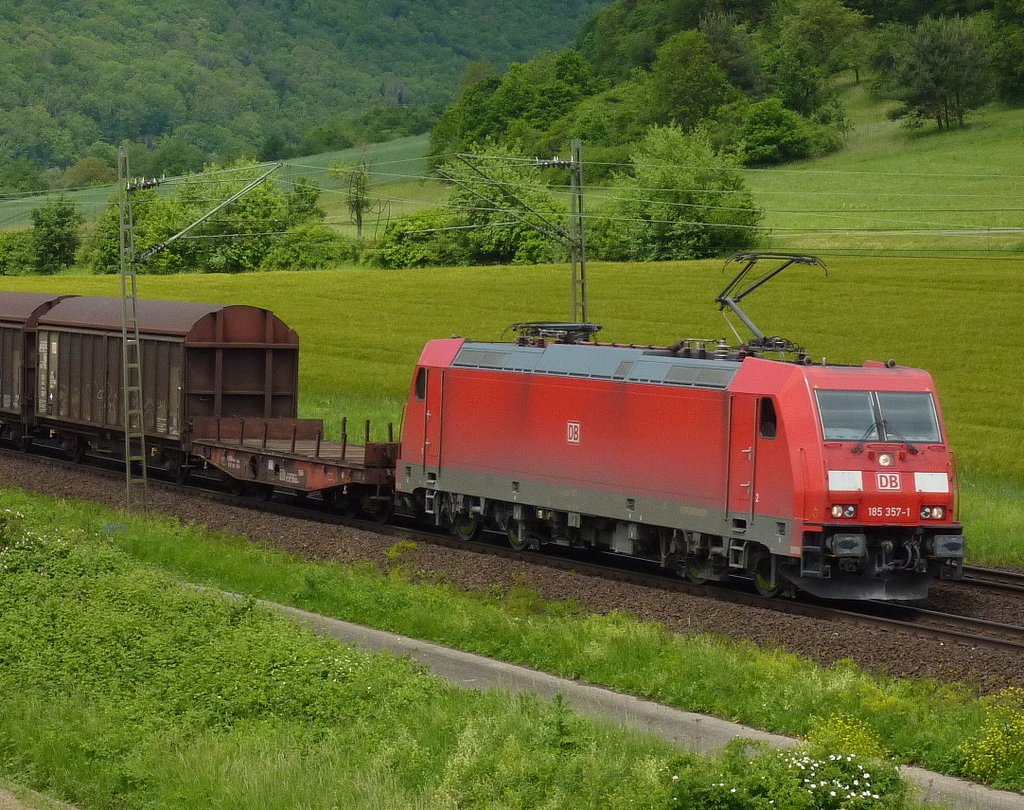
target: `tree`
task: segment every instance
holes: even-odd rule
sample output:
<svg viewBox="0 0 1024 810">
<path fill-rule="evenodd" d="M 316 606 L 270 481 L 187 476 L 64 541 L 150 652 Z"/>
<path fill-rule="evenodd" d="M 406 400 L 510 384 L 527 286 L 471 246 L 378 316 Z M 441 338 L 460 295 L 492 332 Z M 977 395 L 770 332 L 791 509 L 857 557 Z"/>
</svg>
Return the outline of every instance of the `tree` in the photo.
<svg viewBox="0 0 1024 810">
<path fill-rule="evenodd" d="M 993 84 L 990 68 L 991 56 L 985 42 L 970 21 L 958 16 L 951 18 L 925 18 L 916 26 L 895 66 L 894 82 L 897 96 L 904 102 L 906 114 L 934 120 L 940 130 L 950 129 L 954 124 L 963 127 L 966 112 L 982 105 L 991 95 Z"/>
<path fill-rule="evenodd" d="M 381 203 L 371 198 L 369 194 L 369 185 L 370 171 L 366 162 L 363 160 L 353 165 L 339 165 L 331 167 L 330 171 L 331 175 L 347 183 L 345 199 L 351 220 L 356 226 L 357 238 L 362 238 L 364 214 L 377 212 L 381 210 Z"/>
<path fill-rule="evenodd" d="M 32 238 L 35 267 L 40 274 L 53 274 L 74 265 L 76 253 L 81 243 L 80 227 L 84 219 L 76 204 L 69 198 L 62 195 L 32 211 Z"/>
<path fill-rule="evenodd" d="M 285 208 L 287 212 L 287 221 L 290 226 L 321 222 L 325 219 L 326 213 L 319 203 L 321 190 L 319 184 L 304 176 L 297 176 L 293 183 L 291 191 L 286 194 L 285 203 Z"/>
<path fill-rule="evenodd" d="M 1017 102 L 1024 101 L 1024 0 L 996 0 L 993 9 L 995 20 L 996 34 L 993 38 L 993 55 L 1000 96 L 1004 99 Z"/>
<path fill-rule="evenodd" d="M 565 260 L 567 251 L 562 242 L 552 234 L 565 229 L 566 210 L 548 191 L 539 169 L 513 149 L 491 143 L 470 146 L 475 154 L 487 156 L 468 163 L 452 159 L 442 166 L 442 174 L 450 180 L 452 189 L 444 208 L 424 210 L 389 223 L 370 258 L 372 263 L 387 267 L 399 267 L 466 264 L 530 264 Z"/>
<path fill-rule="evenodd" d="M 783 47 L 791 47 L 798 42 L 806 46 L 810 64 L 825 68 L 830 74 L 845 69 L 860 61 L 857 50 L 865 45 L 859 35 L 866 27 L 867 19 L 863 13 L 846 7 L 838 0 L 784 0 L 779 6 L 783 16 L 779 26 Z"/>
<path fill-rule="evenodd" d="M 30 274 L 35 266 L 33 244 L 31 231 L 26 230 L 6 233 L 0 233 L 0 275 L 6 276 Z"/>
<path fill-rule="evenodd" d="M 590 241 L 595 256 L 613 260 L 649 261 L 711 257 L 723 255 L 756 245 L 762 213 L 745 187 L 734 158 L 715 154 L 707 137 L 704 133 L 686 134 L 677 126 L 651 128 L 632 154 L 633 174 L 620 180 L 621 199 Z"/>
<path fill-rule="evenodd" d="M 0 191 L 17 192 L 39 191 L 46 188 L 46 183 L 42 169 L 38 163 L 27 159 L 19 159 L 6 162 L 0 162 Z"/>
<path fill-rule="evenodd" d="M 163 251 L 156 254 L 139 268 L 142 273 L 221 272 L 236 273 L 260 269 L 279 237 L 300 226 L 323 219 L 323 212 L 317 204 L 319 188 L 299 177 L 293 190 L 284 193 L 272 176 Z M 135 192 L 133 198 L 136 249 L 138 253 L 164 241 L 212 210 L 215 206 L 261 174 L 259 167 L 243 162 L 224 169 L 213 167 L 201 174 L 187 177 L 175 184 L 173 194 L 163 194 L 154 189 Z M 118 202 L 115 198 L 101 215 L 85 252 L 93 272 L 116 273 L 119 265 Z"/>
<path fill-rule="evenodd" d="M 446 207 L 459 227 L 458 233 L 470 262 L 476 264 L 529 264 L 564 260 L 567 250 L 561 243 L 545 233 L 565 227 L 566 209 L 549 193 L 539 170 L 514 149 L 490 143 L 473 147 L 474 153 L 487 155 L 475 164 L 479 171 L 458 160 L 448 161 L 442 172 L 454 182 Z"/>
<path fill-rule="evenodd" d="M 772 94 L 780 98 L 786 107 L 810 118 L 836 119 L 838 107 L 837 94 L 833 78 L 836 71 L 860 66 L 866 41 L 861 35 L 866 25 L 866 18 L 861 12 L 849 9 L 837 0 L 781 0 L 776 4 L 771 20 L 757 33 L 765 51 L 765 68 L 769 75 Z"/>
<path fill-rule="evenodd" d="M 717 63 L 704 35 L 692 29 L 673 36 L 658 49 L 650 74 L 651 91 L 656 107 L 656 120 L 660 123 L 676 123 L 685 130 L 693 130 L 701 120 L 718 107 L 738 97 L 740 93 L 729 81 L 725 73 Z"/>
<path fill-rule="evenodd" d="M 763 88 L 764 81 L 762 73 L 761 56 L 757 46 L 750 34 L 746 23 L 739 23 L 735 15 L 716 10 L 706 13 L 700 20 L 699 30 L 704 34 L 716 62 L 725 73 L 729 81 L 748 94 L 755 96 L 759 95 Z"/>
<path fill-rule="evenodd" d="M 468 87 L 460 94 L 459 99 L 444 112 L 431 134 L 431 154 L 441 155 L 464 151 L 472 144 L 493 141 L 516 143 L 523 149 L 536 151 L 544 139 L 544 131 L 571 111 L 580 100 L 600 90 L 604 83 L 595 76 L 592 65 L 577 51 L 569 50 L 559 54 L 545 53 L 527 63 L 513 63 L 502 77 L 489 76 Z"/>
</svg>

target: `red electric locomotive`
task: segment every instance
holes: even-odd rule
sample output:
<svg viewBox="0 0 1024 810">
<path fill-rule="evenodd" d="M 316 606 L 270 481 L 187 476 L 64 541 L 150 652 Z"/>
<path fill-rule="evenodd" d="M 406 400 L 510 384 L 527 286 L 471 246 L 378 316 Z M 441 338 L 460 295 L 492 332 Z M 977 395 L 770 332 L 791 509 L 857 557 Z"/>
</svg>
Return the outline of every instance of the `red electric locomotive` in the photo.
<svg viewBox="0 0 1024 810">
<path fill-rule="evenodd" d="M 516 549 L 548 543 L 591 548 L 654 560 L 697 581 L 746 574 L 765 595 L 800 590 L 828 598 L 923 599 L 933 577 L 959 577 L 964 553 L 962 526 L 956 521 L 953 466 L 933 381 L 927 372 L 886 363 L 852 367 L 809 363 L 804 353 L 785 341 L 761 335 L 741 348 L 690 340 L 666 349 L 591 343 L 587 329 L 567 324 L 532 324 L 517 343 L 479 343 L 461 339 L 431 341 L 422 352 L 410 390 L 396 474 L 397 495 L 407 510 L 427 514 L 466 538 L 485 527 L 504 531 Z M 759 354 L 793 348 L 795 360 L 766 359 Z M 734 297 L 718 299 L 738 311 Z"/>
</svg>

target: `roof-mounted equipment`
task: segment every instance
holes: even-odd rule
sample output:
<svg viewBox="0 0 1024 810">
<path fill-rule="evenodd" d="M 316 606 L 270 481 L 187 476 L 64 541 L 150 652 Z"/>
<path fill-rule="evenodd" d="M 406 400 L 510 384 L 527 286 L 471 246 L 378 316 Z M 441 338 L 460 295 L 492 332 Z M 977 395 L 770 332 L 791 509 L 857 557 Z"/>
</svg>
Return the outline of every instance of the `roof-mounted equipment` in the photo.
<svg viewBox="0 0 1024 810">
<path fill-rule="evenodd" d="M 797 362 L 807 362 L 808 358 L 803 348 L 783 337 L 766 335 L 741 308 L 739 302 L 749 294 L 765 284 L 792 264 L 819 265 L 827 275 L 826 264 L 814 255 L 765 252 L 745 252 L 733 255 L 726 262 L 726 266 L 734 262 L 745 264 L 715 300 L 723 312 L 727 308 L 733 312 L 753 334 L 754 338 L 746 342 L 742 348 L 754 352 L 772 352 L 796 355 Z M 777 266 L 758 275 L 755 269 L 761 261 L 778 262 Z"/>
<path fill-rule="evenodd" d="M 588 343 L 592 341 L 595 334 L 602 329 L 602 325 L 593 323 L 549 322 L 522 322 L 510 326 L 509 330 L 516 332 L 518 345 L 524 345 L 543 346 L 550 342 L 571 344 Z"/>
</svg>

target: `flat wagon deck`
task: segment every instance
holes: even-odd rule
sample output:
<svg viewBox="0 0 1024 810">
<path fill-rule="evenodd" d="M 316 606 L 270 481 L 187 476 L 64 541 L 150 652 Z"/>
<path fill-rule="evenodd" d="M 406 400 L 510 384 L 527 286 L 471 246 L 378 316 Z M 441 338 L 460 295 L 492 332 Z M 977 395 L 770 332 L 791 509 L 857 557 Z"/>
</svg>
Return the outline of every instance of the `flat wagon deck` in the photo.
<svg viewBox="0 0 1024 810">
<path fill-rule="evenodd" d="M 258 419 L 198 417 L 192 423 L 191 454 L 209 467 L 217 469 L 238 486 L 254 488 L 267 493 L 279 488 L 306 495 L 318 492 L 325 501 L 353 511 L 365 511 L 377 514 L 390 510 L 397 442 L 367 442 L 361 445 L 349 444 L 345 435 L 341 442 L 324 440 L 324 421 L 317 419 Z"/>
</svg>

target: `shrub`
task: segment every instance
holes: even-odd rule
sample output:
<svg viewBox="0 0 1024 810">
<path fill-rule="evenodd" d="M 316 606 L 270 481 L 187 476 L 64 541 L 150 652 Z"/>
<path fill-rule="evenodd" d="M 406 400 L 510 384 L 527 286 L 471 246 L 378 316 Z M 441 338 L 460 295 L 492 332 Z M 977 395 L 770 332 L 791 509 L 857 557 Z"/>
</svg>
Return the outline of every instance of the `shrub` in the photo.
<svg viewBox="0 0 1024 810">
<path fill-rule="evenodd" d="M 367 262 L 380 267 L 391 268 L 438 266 L 448 266 L 467 263 L 466 250 L 458 231 L 448 229 L 459 226 L 454 215 L 442 209 L 426 209 L 393 221 L 387 225 L 374 250 L 367 254 Z"/>
<path fill-rule="evenodd" d="M 894 766 L 876 761 L 864 760 L 853 755 L 824 754 L 797 750 L 783 751 L 774 750 L 765 745 L 738 739 L 728 745 L 720 767 L 703 779 L 695 779 L 686 766 L 670 776 L 676 789 L 672 806 L 740 810 L 768 808 L 795 810 L 864 810 L 871 808 L 899 808 L 905 806 L 906 788 Z"/>
<path fill-rule="evenodd" d="M 837 752 L 847 755 L 854 755 L 876 759 L 884 758 L 887 754 L 876 733 L 866 722 L 846 714 L 837 714 L 830 716 L 818 723 L 808 736 L 809 741 L 816 749 Z"/>
<path fill-rule="evenodd" d="M 1012 687 L 986 699 L 986 721 L 980 734 L 968 740 L 962 745 L 961 750 L 965 757 L 964 772 L 968 777 L 997 785 L 1012 785 L 1024 775 L 1024 689 Z"/>
<path fill-rule="evenodd" d="M 753 246 L 756 242 L 762 214 L 746 189 L 733 157 L 716 153 L 706 133 L 685 134 L 677 127 L 652 127 L 632 155 L 633 175 L 622 179 L 620 201 L 611 210 L 611 217 L 600 222 L 589 242 L 594 256 L 609 260 L 650 261 L 719 256 Z"/>
<path fill-rule="evenodd" d="M 35 261 L 35 255 L 31 233 L 27 230 L 0 234 L 0 275 L 8 276 L 29 274 L 33 272 Z"/>
<path fill-rule="evenodd" d="M 322 222 L 312 222 L 289 229 L 278 239 L 261 264 L 260 270 L 312 270 L 329 268 L 342 264 L 358 261 L 360 249 L 358 241 L 337 232 Z"/>
<path fill-rule="evenodd" d="M 800 114 L 785 108 L 778 98 L 770 98 L 750 106 L 740 131 L 736 150 L 742 162 L 748 165 L 762 165 L 778 163 L 810 157 L 813 152 L 814 142 L 808 122 Z"/>
</svg>

